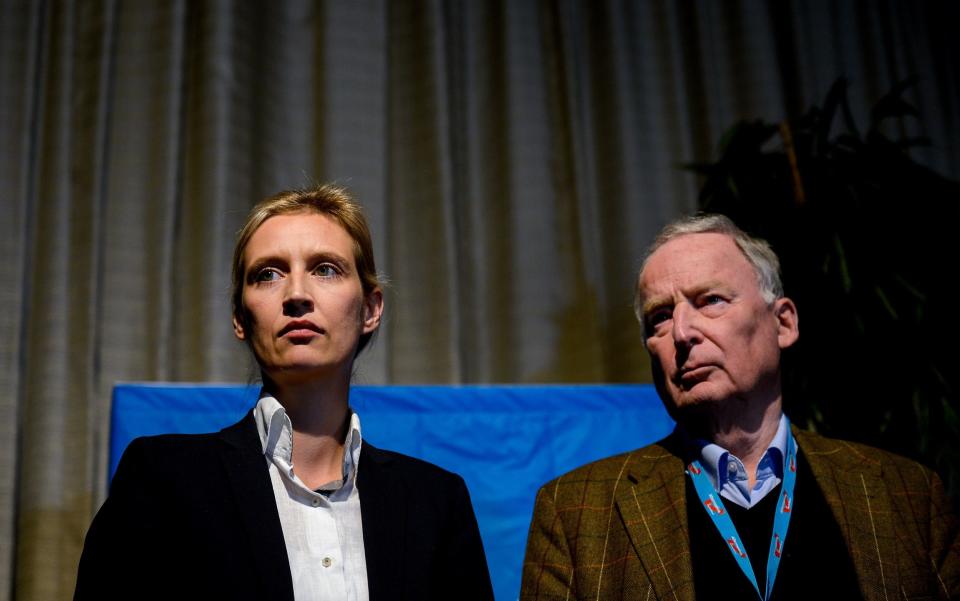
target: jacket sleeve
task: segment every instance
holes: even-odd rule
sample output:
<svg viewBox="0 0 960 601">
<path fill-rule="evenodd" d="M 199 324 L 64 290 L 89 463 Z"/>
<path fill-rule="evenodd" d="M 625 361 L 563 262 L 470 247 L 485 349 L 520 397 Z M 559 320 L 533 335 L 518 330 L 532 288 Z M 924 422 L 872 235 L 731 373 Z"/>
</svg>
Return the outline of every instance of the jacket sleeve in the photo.
<svg viewBox="0 0 960 601">
<path fill-rule="evenodd" d="M 446 530 L 445 548 L 441 551 L 445 566 L 442 576 L 445 582 L 444 588 L 448 594 L 445 598 L 464 600 L 490 601 L 494 599 L 491 581 L 479 529 L 467 487 L 461 476 L 456 476 L 451 493 L 452 510 L 449 519 L 450 526 Z"/>
<path fill-rule="evenodd" d="M 520 596 L 522 601 L 564 599 L 575 598 L 573 587 L 573 563 L 562 522 L 559 518 L 548 484 L 540 489 L 537 496 L 527 542 L 526 554 L 523 566 Z"/>
<path fill-rule="evenodd" d="M 150 491 L 149 464 L 146 457 L 144 439 L 136 439 L 124 452 L 111 486 L 110 494 L 96 515 L 87 533 L 79 565 L 74 600 L 79 601 L 119 597 L 136 598 L 149 598 L 149 583 L 156 579 L 147 577 L 148 573 L 157 574 L 158 558 L 153 556 L 155 536 L 164 526 L 157 521 L 162 519 L 163 513 L 157 511 Z"/>
<path fill-rule="evenodd" d="M 951 500 L 945 493 L 941 479 L 934 472 L 931 479 L 930 500 L 930 555 L 931 561 L 937 572 L 937 587 L 942 598 L 951 599 L 960 599 L 960 525 Z"/>
</svg>

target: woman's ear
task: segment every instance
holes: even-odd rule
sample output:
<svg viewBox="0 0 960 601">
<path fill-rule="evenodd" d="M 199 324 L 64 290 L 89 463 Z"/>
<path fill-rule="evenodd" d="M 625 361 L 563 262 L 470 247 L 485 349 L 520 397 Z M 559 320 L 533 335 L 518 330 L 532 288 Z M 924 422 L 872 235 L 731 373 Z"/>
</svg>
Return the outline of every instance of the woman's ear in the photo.
<svg viewBox="0 0 960 601">
<path fill-rule="evenodd" d="M 235 335 L 239 340 L 244 341 L 246 340 L 246 336 L 245 329 L 244 320 L 235 313 L 232 318 L 233 327 Z"/>
<path fill-rule="evenodd" d="M 383 294 L 381 288 L 375 288 L 366 295 L 363 305 L 363 312 L 362 333 L 366 334 L 374 331 L 379 327 L 383 310 Z"/>
</svg>

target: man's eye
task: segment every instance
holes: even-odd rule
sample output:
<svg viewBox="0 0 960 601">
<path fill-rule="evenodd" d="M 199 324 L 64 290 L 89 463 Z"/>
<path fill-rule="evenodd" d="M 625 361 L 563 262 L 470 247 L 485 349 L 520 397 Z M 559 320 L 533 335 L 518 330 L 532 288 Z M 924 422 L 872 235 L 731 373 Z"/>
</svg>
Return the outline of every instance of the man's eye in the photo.
<svg viewBox="0 0 960 601">
<path fill-rule="evenodd" d="M 729 301 L 723 296 L 716 294 L 709 294 L 705 295 L 700 299 L 699 304 L 702 307 L 713 307 L 725 304 Z"/>
<path fill-rule="evenodd" d="M 265 268 L 256 273 L 254 277 L 254 282 L 267 282 L 279 280 L 281 276 L 279 272 L 274 269 L 270 268 Z"/>
<path fill-rule="evenodd" d="M 653 328 L 662 323 L 670 319 L 671 315 L 671 311 L 665 310 L 659 310 L 652 313 L 647 317 L 647 322 L 650 327 Z"/>
</svg>

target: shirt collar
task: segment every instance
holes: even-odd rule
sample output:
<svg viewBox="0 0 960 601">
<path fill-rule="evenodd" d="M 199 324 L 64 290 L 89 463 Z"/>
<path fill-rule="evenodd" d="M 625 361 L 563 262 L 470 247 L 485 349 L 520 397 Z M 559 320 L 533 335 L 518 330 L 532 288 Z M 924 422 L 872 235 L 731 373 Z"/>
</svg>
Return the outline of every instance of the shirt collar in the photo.
<svg viewBox="0 0 960 601">
<path fill-rule="evenodd" d="M 677 429 L 691 458 L 699 459 L 702 468 L 709 478 L 712 485 L 719 492 L 723 487 L 728 477 L 731 462 L 735 462 L 737 467 L 742 469 L 742 464 L 739 458 L 717 444 L 690 436 L 679 424 Z M 757 467 L 757 480 L 763 480 L 772 476 L 782 480 L 786 453 L 787 437 L 789 422 L 785 414 L 781 413 L 777 430 L 769 446 L 762 456 Z"/>
<path fill-rule="evenodd" d="M 292 423 L 283 407 L 277 399 L 268 393 L 263 392 L 254 410 L 254 417 L 264 454 L 268 459 L 286 467 L 289 471 L 288 476 L 293 477 L 294 466 L 292 457 L 293 433 Z M 350 408 L 350 421 L 344 443 L 343 472 L 345 481 L 355 481 L 362 443 L 360 420 L 358 414 Z"/>
</svg>

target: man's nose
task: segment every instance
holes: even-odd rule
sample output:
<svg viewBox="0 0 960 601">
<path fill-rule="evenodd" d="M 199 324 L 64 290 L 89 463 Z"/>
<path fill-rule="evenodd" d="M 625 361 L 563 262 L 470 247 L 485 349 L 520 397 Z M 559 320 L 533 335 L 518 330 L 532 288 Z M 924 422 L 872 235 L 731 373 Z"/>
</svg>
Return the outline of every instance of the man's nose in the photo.
<svg viewBox="0 0 960 601">
<path fill-rule="evenodd" d="M 284 314 L 288 316 L 300 316 L 313 310 L 313 300 L 306 288 L 306 279 L 303 275 L 291 273 L 287 279 L 283 302 Z"/>
<path fill-rule="evenodd" d="M 699 314 L 696 309 L 688 303 L 680 302 L 674 308 L 674 313 L 672 319 L 673 331 L 672 331 L 675 344 L 680 347 L 689 348 L 702 341 L 702 333 L 699 327 Z"/>
</svg>

